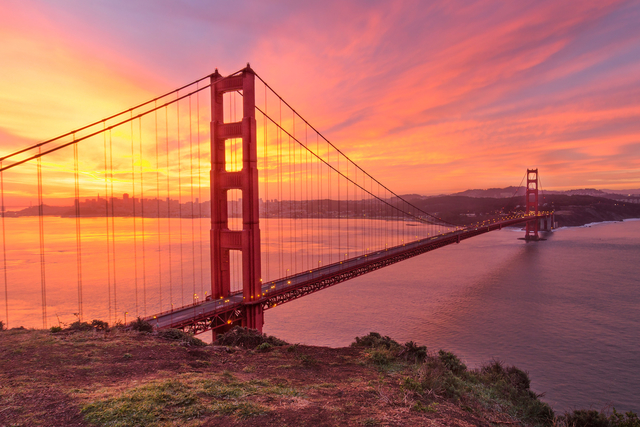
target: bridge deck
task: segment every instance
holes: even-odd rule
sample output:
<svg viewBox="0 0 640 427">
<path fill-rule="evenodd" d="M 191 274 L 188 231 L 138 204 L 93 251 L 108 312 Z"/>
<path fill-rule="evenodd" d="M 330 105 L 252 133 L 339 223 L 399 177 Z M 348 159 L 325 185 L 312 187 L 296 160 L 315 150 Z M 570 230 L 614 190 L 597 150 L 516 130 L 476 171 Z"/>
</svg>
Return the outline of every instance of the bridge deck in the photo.
<svg viewBox="0 0 640 427">
<path fill-rule="evenodd" d="M 547 215 L 541 215 L 537 217 L 526 217 L 502 221 L 480 227 L 467 228 L 453 232 L 424 239 L 382 250 L 373 252 L 302 273 L 269 282 L 262 286 L 262 295 L 258 296 L 251 302 L 246 303 L 241 292 L 223 299 L 204 301 L 145 318 L 157 328 L 184 328 L 196 333 L 235 322 L 242 317 L 242 308 L 248 304 L 260 304 L 267 309 L 358 276 L 441 247 L 504 227 L 525 223 L 535 218 L 543 218 Z"/>
</svg>

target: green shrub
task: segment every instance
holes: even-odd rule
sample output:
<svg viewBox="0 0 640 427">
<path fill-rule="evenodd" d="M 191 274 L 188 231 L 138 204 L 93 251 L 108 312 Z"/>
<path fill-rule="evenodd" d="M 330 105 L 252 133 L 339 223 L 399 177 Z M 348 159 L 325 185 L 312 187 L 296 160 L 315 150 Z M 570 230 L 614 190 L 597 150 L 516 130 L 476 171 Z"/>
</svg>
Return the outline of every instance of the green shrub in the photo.
<svg viewBox="0 0 640 427">
<path fill-rule="evenodd" d="M 539 396 L 530 390 L 530 380 L 527 373 L 514 366 L 505 366 L 502 362 L 494 360 L 476 372 L 477 378 L 492 394 L 496 398 L 503 399 L 509 402 L 512 406 L 512 410 L 519 419 L 538 424 L 549 425 L 553 424 L 554 414 L 552 408 L 547 404 L 539 400 Z"/>
<path fill-rule="evenodd" d="M 571 413 L 567 413 L 559 418 L 561 420 L 568 426 L 577 427 L 611 427 L 608 418 L 600 412 L 595 410 L 575 410 Z"/>
<path fill-rule="evenodd" d="M 463 395 L 467 387 L 464 381 L 456 376 L 451 370 L 447 368 L 439 358 L 430 358 L 422 367 L 419 373 L 419 378 L 422 388 L 427 391 L 431 391 L 437 395 L 441 395 L 454 400 L 459 400 Z"/>
<path fill-rule="evenodd" d="M 93 327 L 90 323 L 84 322 L 82 322 L 78 320 L 78 321 L 74 322 L 68 326 L 65 330 L 73 332 L 86 331 L 90 331 L 94 328 Z"/>
<path fill-rule="evenodd" d="M 180 330 L 176 329 L 167 329 L 158 331 L 158 337 L 170 340 L 179 341 L 184 345 L 191 346 L 206 346 L 206 343 L 190 334 Z"/>
<path fill-rule="evenodd" d="M 502 362 L 495 360 L 481 368 L 481 375 L 487 380 L 491 382 L 498 382 L 501 380 L 509 384 L 519 391 L 528 391 L 530 388 L 530 380 L 527 373 L 514 366 L 504 366 Z"/>
<path fill-rule="evenodd" d="M 609 419 L 610 422 L 613 427 L 640 427 L 640 420 L 638 417 L 638 415 L 631 411 L 624 414 L 618 413 L 614 407 L 613 412 Z"/>
<path fill-rule="evenodd" d="M 254 349 L 261 344 L 268 343 L 274 346 L 278 346 L 289 345 L 284 341 L 272 336 L 268 336 L 256 330 L 238 326 L 236 326 L 225 333 L 218 336 L 215 344 L 229 346 L 237 346 L 249 349 Z"/>
<path fill-rule="evenodd" d="M 3 321 L 0 321 L 0 331 L 4 331 L 5 330 L 5 326 Z"/>
<path fill-rule="evenodd" d="M 420 395 L 424 392 L 423 387 L 423 386 L 419 381 L 414 378 L 410 377 L 405 377 L 401 386 L 402 389 L 406 391 L 411 391 Z"/>
<path fill-rule="evenodd" d="M 132 330 L 140 332 L 153 332 L 153 327 L 149 322 L 144 320 L 140 317 L 137 318 L 137 319 L 132 322 L 131 321 L 130 327 Z"/>
<path fill-rule="evenodd" d="M 368 352 L 369 360 L 375 365 L 380 366 L 386 366 L 390 364 L 394 359 L 393 355 L 387 349 L 383 348 L 379 348 L 377 349 L 373 349 Z"/>
<path fill-rule="evenodd" d="M 63 329 L 64 331 L 73 332 L 90 331 L 94 330 L 103 331 L 110 329 L 108 323 L 100 320 L 95 319 L 91 321 L 91 323 L 87 322 L 83 322 L 79 320 L 70 324 L 69 326 Z"/>
<path fill-rule="evenodd" d="M 50 332 L 53 333 L 58 333 L 63 331 L 63 328 L 59 326 L 53 326 L 50 328 Z"/>
<path fill-rule="evenodd" d="M 465 364 L 461 362 L 459 358 L 455 354 L 443 350 L 439 350 L 438 356 L 443 365 L 450 371 L 455 375 L 459 376 L 466 372 L 467 368 Z"/>
<path fill-rule="evenodd" d="M 422 402 L 418 401 L 419 402 L 415 402 L 411 409 L 417 412 L 428 413 L 426 412 L 433 413 L 437 412 L 436 408 L 438 404 L 434 402 L 428 405 L 424 405 Z"/>
<path fill-rule="evenodd" d="M 550 405 L 544 402 L 540 401 L 538 397 L 535 393 L 531 393 L 528 398 L 521 398 L 517 405 L 521 410 L 521 417 L 527 420 L 531 420 L 538 424 L 545 425 L 552 425 L 553 421 L 555 415 Z"/>
<path fill-rule="evenodd" d="M 304 366 L 308 367 L 317 366 L 318 362 L 314 357 L 303 354 L 299 354 L 301 355 L 297 356 L 298 358 Z"/>
<path fill-rule="evenodd" d="M 356 337 L 354 342 L 350 346 L 357 347 L 379 348 L 394 349 L 399 349 L 400 345 L 394 340 L 387 336 L 382 337 L 379 333 L 374 332 L 370 332 L 369 334 L 363 337 Z"/>
<path fill-rule="evenodd" d="M 510 366 L 506 368 L 506 373 L 512 385 L 518 389 L 518 390 L 525 391 L 530 389 L 530 384 L 531 382 L 527 372 L 523 371 L 518 368 L 514 366 Z"/>
<path fill-rule="evenodd" d="M 407 361 L 412 361 L 415 363 L 423 363 L 427 356 L 427 346 L 419 346 L 412 341 L 408 341 L 404 346 L 400 352 L 398 356 L 403 358 Z"/>
<path fill-rule="evenodd" d="M 109 326 L 107 322 L 95 319 L 93 321 L 92 319 L 91 326 L 94 328 L 99 331 L 103 331 L 108 330 Z"/>
<path fill-rule="evenodd" d="M 504 378 L 506 375 L 504 367 L 502 362 L 498 360 L 492 360 L 491 362 L 481 367 L 480 371 L 482 374 L 491 378 Z"/>
<path fill-rule="evenodd" d="M 263 342 L 256 347 L 256 351 L 257 350 L 261 352 L 266 352 L 273 348 L 273 345 L 267 342 Z"/>
<path fill-rule="evenodd" d="M 167 339 L 170 340 L 179 340 L 186 339 L 191 336 L 183 331 L 178 329 L 162 329 L 157 332 L 157 335 L 161 338 Z"/>
</svg>

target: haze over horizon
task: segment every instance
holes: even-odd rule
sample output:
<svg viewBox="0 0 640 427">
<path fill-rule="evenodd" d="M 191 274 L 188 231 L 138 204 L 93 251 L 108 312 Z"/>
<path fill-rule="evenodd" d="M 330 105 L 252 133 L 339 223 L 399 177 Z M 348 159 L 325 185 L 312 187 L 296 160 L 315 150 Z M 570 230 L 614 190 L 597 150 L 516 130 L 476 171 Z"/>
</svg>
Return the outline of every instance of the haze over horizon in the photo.
<svg viewBox="0 0 640 427">
<path fill-rule="evenodd" d="M 399 194 L 451 194 L 469 189 L 517 186 L 527 168 L 539 168 L 545 190 L 588 188 L 621 190 L 640 187 L 640 13 L 638 1 L 592 1 L 570 2 L 532 1 L 511 3 L 483 0 L 471 2 L 367 1 L 304 3 L 287 1 L 222 3 L 197 1 L 184 2 L 66 1 L 57 2 L 8 0 L 0 3 L 0 56 L 0 151 L 4 154 L 115 113 L 219 69 L 225 75 L 244 67 L 247 62 L 321 132 L 362 167 Z"/>
</svg>

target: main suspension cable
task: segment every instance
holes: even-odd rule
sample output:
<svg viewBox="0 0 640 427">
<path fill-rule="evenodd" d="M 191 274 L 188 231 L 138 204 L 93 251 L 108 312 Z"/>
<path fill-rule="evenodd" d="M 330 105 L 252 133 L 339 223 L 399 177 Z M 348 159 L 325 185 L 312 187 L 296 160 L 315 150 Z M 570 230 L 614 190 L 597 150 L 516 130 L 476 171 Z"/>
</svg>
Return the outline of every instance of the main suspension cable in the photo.
<svg viewBox="0 0 640 427">
<path fill-rule="evenodd" d="M 389 189 L 354 162 L 345 154 L 335 146 L 319 131 L 314 127 L 303 117 L 289 104 L 270 86 L 254 71 L 255 76 L 267 87 L 289 108 L 302 120 L 340 154 L 344 156 L 351 163 L 379 185 L 388 190 L 392 194 L 415 209 L 433 218 L 445 223 L 455 226 L 457 225 L 444 220 L 424 211 L 406 200 Z"/>
</svg>

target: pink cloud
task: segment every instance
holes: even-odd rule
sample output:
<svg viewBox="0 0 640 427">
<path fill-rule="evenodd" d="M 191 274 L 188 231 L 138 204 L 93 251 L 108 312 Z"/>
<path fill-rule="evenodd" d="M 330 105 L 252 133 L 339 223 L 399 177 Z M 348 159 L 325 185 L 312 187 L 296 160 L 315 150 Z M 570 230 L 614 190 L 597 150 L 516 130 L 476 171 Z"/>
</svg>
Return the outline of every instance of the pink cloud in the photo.
<svg viewBox="0 0 640 427">
<path fill-rule="evenodd" d="M 593 1 L 568 4 L 549 1 L 506 3 L 486 0 L 470 3 L 399 1 L 373 4 L 369 2 L 328 2 L 321 5 L 286 2 L 211 6 L 205 3 L 190 3 L 178 9 L 171 3 L 159 2 L 145 9 L 133 4 L 118 8 L 79 3 L 72 9 L 44 3 L 35 8 L 13 3 L 5 7 L 2 37 L 28 47 L 23 53 L 12 51 L 9 73 L 20 82 L 8 93 L 25 94 L 29 80 L 43 80 L 36 93 L 26 93 L 23 107 L 0 102 L 0 113 L 14 108 L 12 131 L 24 133 L 28 122 L 41 115 L 46 123 L 88 122 L 117 105 L 125 106 L 207 73 L 218 65 L 223 73 L 233 71 L 250 61 L 253 68 L 337 145 L 383 181 L 400 191 L 426 193 L 463 190 L 468 187 L 515 185 L 526 167 L 537 166 L 551 175 L 550 183 L 575 182 L 583 169 L 601 173 L 606 168 L 633 169 L 634 165 L 622 148 L 640 139 L 633 121 L 638 119 L 637 46 L 640 33 L 632 24 L 640 13 L 636 6 L 617 1 Z M 34 108 L 43 92 L 48 102 L 60 102 L 57 114 Z M 403 165 L 415 175 L 414 179 L 398 178 L 397 169 Z M 72 95 L 63 101 L 54 101 L 70 90 Z M 560 167 L 573 160 L 574 168 Z"/>
</svg>

